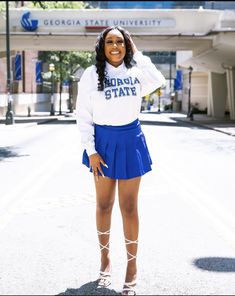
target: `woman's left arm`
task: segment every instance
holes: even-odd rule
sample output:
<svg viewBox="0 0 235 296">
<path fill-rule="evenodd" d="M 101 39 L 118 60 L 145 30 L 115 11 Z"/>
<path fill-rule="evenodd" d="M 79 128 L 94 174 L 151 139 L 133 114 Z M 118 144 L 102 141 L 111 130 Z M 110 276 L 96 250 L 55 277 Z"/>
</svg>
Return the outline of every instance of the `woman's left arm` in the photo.
<svg viewBox="0 0 235 296">
<path fill-rule="evenodd" d="M 142 97 L 153 92 L 154 91 L 159 88 L 165 86 L 166 82 L 165 78 L 164 77 L 160 71 L 154 65 L 149 57 L 145 56 L 139 51 L 138 50 L 132 39 L 131 40 L 132 47 L 133 53 L 133 59 L 135 60 L 137 68 L 140 69 L 141 74 L 140 75 L 141 91 L 141 95 Z"/>
</svg>

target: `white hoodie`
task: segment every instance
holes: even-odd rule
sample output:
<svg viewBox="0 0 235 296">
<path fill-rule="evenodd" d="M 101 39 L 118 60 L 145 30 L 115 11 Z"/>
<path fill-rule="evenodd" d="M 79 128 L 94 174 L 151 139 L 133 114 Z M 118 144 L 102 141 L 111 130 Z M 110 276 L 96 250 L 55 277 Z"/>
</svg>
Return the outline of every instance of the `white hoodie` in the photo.
<svg viewBox="0 0 235 296">
<path fill-rule="evenodd" d="M 132 68 L 127 69 L 124 62 L 119 66 L 115 67 L 106 62 L 106 78 L 104 86 L 104 91 L 97 91 L 98 79 L 98 75 L 96 72 L 96 66 L 89 66 L 84 72 L 78 86 L 78 93 L 76 110 L 77 112 L 77 122 L 81 135 L 81 142 L 89 157 L 92 153 L 96 153 L 94 141 L 94 124 L 105 125 L 114 125 L 112 126 L 124 125 L 132 122 L 138 118 L 140 112 L 142 97 L 165 85 L 165 79 L 164 77 L 151 61 L 149 57 L 145 56 L 138 50 L 133 57 L 136 63 Z"/>
</svg>

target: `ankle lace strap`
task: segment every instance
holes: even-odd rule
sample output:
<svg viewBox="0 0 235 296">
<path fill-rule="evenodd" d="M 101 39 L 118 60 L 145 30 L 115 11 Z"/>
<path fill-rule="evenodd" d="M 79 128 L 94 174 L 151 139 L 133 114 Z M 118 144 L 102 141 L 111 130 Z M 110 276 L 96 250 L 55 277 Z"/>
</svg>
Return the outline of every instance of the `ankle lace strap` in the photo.
<svg viewBox="0 0 235 296">
<path fill-rule="evenodd" d="M 109 251 L 109 243 L 108 241 L 106 245 L 102 245 L 99 241 L 100 249 L 101 251 L 105 249 L 108 251 Z M 110 230 L 104 231 L 104 232 L 97 230 L 98 235 L 110 235 Z"/>
<path fill-rule="evenodd" d="M 98 235 L 109 235 L 110 234 L 110 230 L 104 231 L 106 232 L 102 232 L 98 230 L 97 231 Z"/>
<path fill-rule="evenodd" d="M 133 243 L 138 244 L 138 239 L 133 241 L 126 238 L 125 239 L 125 243 L 126 245 L 135 244 Z M 137 258 L 137 256 L 132 254 L 128 251 L 127 252 L 127 253 L 129 257 L 127 260 L 128 262 Z"/>
</svg>

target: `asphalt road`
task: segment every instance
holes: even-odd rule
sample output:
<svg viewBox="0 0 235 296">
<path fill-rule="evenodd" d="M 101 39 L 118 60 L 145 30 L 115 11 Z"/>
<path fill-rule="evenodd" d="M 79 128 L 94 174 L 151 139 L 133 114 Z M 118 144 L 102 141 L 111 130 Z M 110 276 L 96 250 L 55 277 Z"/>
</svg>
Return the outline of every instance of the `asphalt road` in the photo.
<svg viewBox="0 0 235 296">
<path fill-rule="evenodd" d="M 98 275 L 99 265 L 99 252 L 95 224 L 95 194 L 92 176 L 81 163 L 81 151 L 78 129 L 71 119 L 61 118 L 61 120 L 43 125 L 20 125 L 0 127 L 0 295 L 56 295 L 60 294 L 79 295 L 119 294 L 124 280 L 126 259 L 121 218 L 117 201 L 114 207 L 111 234 L 111 252 L 113 275 L 112 288 L 98 292 L 95 288 L 95 281 Z M 142 114 L 140 118 L 153 161 L 153 171 L 143 177 L 139 197 L 140 230 L 138 260 L 138 294 L 151 295 L 235 295 L 235 198 L 234 170 L 235 164 L 235 138 L 221 133 L 173 120 L 164 114 Z"/>
</svg>

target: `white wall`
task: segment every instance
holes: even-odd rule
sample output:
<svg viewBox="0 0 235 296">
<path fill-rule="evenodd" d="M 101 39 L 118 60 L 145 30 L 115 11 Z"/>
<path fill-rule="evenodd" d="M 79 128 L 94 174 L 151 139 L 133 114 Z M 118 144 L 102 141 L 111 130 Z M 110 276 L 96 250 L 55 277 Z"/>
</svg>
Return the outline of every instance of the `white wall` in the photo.
<svg viewBox="0 0 235 296">
<path fill-rule="evenodd" d="M 15 115 L 23 115 L 27 116 L 28 112 L 28 107 L 30 107 L 32 113 L 33 112 L 50 112 L 51 100 L 50 96 L 52 96 L 48 93 L 36 94 L 26 94 L 22 93 L 20 94 L 13 94 L 12 97 L 12 104 Z M 7 109 L 7 95 L 3 94 L 4 95 L 0 95 L 0 116 L 5 116 Z M 67 93 L 62 93 L 61 102 L 61 107 L 62 111 L 67 111 L 68 107 L 67 103 L 69 98 L 69 94 Z M 55 92 L 54 97 L 54 103 L 55 111 L 58 112 L 59 110 L 59 106 L 60 94 Z"/>
<path fill-rule="evenodd" d="M 207 101 L 208 103 L 208 73 L 202 72 L 192 72 L 191 81 L 191 104 L 193 105 L 197 104 L 197 108 L 201 111 L 205 111 L 206 108 L 208 108 Z M 189 88 L 189 76 L 188 71 L 184 71 L 183 76 L 183 81 L 182 102 L 182 110 L 185 114 L 186 113 L 188 112 L 188 108 Z"/>
</svg>

